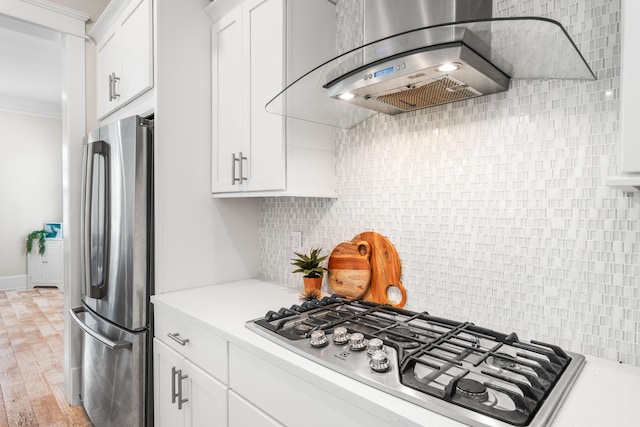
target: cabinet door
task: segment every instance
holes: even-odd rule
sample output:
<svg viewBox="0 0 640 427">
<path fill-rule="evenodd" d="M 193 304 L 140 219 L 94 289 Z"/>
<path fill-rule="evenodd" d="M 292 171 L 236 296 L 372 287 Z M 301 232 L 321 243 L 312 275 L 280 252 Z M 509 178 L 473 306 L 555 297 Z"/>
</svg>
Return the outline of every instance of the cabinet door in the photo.
<svg viewBox="0 0 640 427">
<path fill-rule="evenodd" d="M 112 73 L 117 76 L 121 76 L 120 35 L 117 31 L 113 31 L 106 37 L 102 43 L 97 46 L 96 59 L 96 76 L 97 80 L 96 85 L 96 106 L 98 119 L 104 117 L 111 111 L 118 106 L 118 100 L 113 91 L 114 87 L 111 83 Z"/>
<path fill-rule="evenodd" d="M 178 379 L 175 371 L 183 370 L 185 360 L 180 354 L 171 349 L 154 337 L 154 364 L 153 368 L 154 372 L 154 419 L 155 427 L 180 427 L 185 425 L 185 406 L 179 411 L 177 402 L 175 402 L 174 394 L 177 393 Z M 183 396 L 185 391 L 183 387 Z"/>
<path fill-rule="evenodd" d="M 640 26 L 636 25 L 640 22 L 640 2 L 631 0 L 624 0 L 622 4 L 622 47 L 621 90 L 621 168 L 623 173 L 640 173 L 640 145 L 638 141 L 635 123 L 637 119 L 637 100 L 640 93 L 640 82 L 637 77 L 636 71 L 640 63 L 640 59 L 638 55 L 637 41 L 640 34 Z"/>
<path fill-rule="evenodd" d="M 46 249 L 44 257 L 45 266 L 44 277 L 44 283 L 50 285 L 60 285 L 62 282 L 62 265 L 63 263 L 62 240 L 48 240 L 46 244 Z"/>
<path fill-rule="evenodd" d="M 184 426 L 197 427 L 201 426 L 220 427 L 227 427 L 227 387 L 156 338 L 154 339 L 154 418 L 156 427 L 177 427 Z M 183 402 L 180 409 L 178 402 L 181 398 Z"/>
<path fill-rule="evenodd" d="M 286 188 L 284 117 L 266 112 L 265 105 L 284 88 L 285 78 L 285 0 L 247 0 L 243 5 L 243 29 L 244 81 L 248 83 L 249 90 L 245 93 L 244 116 L 251 121 L 244 128 L 245 152 L 249 153 L 247 161 L 243 169 L 247 178 L 246 187 L 247 191 L 282 190 Z"/>
<path fill-rule="evenodd" d="M 43 284 L 45 280 L 45 267 L 46 265 L 44 255 L 39 255 L 37 245 L 34 245 L 32 251 L 28 256 L 28 287 L 32 288 L 34 284 Z"/>
<path fill-rule="evenodd" d="M 229 393 L 229 427 L 244 427 L 248 426 L 257 427 L 279 427 L 283 426 L 234 392 L 230 390 Z"/>
<path fill-rule="evenodd" d="M 133 8 L 121 20 L 120 28 L 122 43 L 121 53 L 122 57 L 122 79 L 115 86 L 122 99 L 122 103 L 134 98 L 153 86 L 153 58 L 152 5 L 151 0 L 136 0 Z"/>
<path fill-rule="evenodd" d="M 242 67 L 242 10 L 240 5 L 212 25 L 212 33 L 212 193 L 241 191 L 239 182 L 234 181 L 234 177 L 239 177 L 239 163 L 234 160 L 234 156 L 238 156 L 242 150 L 243 126 L 243 111 L 242 104 L 243 96 L 246 86 L 243 82 Z"/>
<path fill-rule="evenodd" d="M 212 427 L 227 427 L 227 387 L 196 366 L 187 359 L 185 362 L 185 370 L 188 376 L 188 392 L 187 396 L 188 401 L 184 404 L 188 409 L 187 414 L 187 425 L 191 427 L 207 426 Z"/>
</svg>

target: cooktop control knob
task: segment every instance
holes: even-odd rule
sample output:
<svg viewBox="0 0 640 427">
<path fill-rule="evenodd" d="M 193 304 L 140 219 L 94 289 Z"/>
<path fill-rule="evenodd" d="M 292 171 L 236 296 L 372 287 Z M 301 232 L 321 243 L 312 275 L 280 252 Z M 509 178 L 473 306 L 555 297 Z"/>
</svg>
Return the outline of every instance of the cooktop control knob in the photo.
<svg viewBox="0 0 640 427">
<path fill-rule="evenodd" d="M 374 338 L 370 340 L 369 341 L 367 349 L 368 356 L 372 356 L 375 351 L 385 351 L 385 348 L 382 340 L 378 338 Z"/>
<path fill-rule="evenodd" d="M 362 333 L 352 333 L 349 339 L 349 345 L 351 350 L 355 351 L 359 351 L 364 350 L 367 346 L 367 341 L 364 337 Z"/>
<path fill-rule="evenodd" d="M 390 368 L 389 360 L 385 351 L 379 350 L 375 350 L 371 356 L 370 362 L 370 366 L 373 371 L 382 373 L 387 372 Z"/>
<path fill-rule="evenodd" d="M 328 344 L 328 340 L 323 330 L 317 330 L 312 332 L 311 333 L 311 337 L 310 342 L 311 346 L 316 347 L 322 347 L 327 345 Z"/>
<path fill-rule="evenodd" d="M 333 333 L 333 342 L 338 345 L 342 345 L 347 343 L 348 342 L 349 342 L 350 335 L 347 333 L 347 329 L 344 327 L 336 327 Z"/>
</svg>

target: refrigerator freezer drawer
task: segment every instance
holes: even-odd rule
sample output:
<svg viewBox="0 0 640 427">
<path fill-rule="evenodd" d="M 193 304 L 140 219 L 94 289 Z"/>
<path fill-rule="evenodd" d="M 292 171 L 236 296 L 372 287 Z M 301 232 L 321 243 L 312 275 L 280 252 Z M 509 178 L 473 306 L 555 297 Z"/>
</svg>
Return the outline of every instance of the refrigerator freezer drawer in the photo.
<svg viewBox="0 0 640 427">
<path fill-rule="evenodd" d="M 145 426 L 145 401 L 144 386 L 146 382 L 146 356 L 147 331 L 133 333 L 117 327 L 103 320 L 83 307 L 70 310 L 71 319 L 83 330 L 83 352 L 81 400 L 88 415 L 94 425 L 103 427 L 114 426 Z"/>
</svg>

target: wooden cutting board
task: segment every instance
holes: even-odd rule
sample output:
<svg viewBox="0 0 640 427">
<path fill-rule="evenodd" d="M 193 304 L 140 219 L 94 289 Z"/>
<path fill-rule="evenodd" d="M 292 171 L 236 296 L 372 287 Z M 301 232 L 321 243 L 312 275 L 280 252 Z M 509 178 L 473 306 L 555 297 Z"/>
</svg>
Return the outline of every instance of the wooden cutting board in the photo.
<svg viewBox="0 0 640 427">
<path fill-rule="evenodd" d="M 356 242 L 345 242 L 336 246 L 329 256 L 328 265 L 328 273 L 329 283 L 334 293 L 345 296 L 350 299 L 357 299 L 362 298 L 369 288 L 371 276 L 371 267 L 370 263 L 371 247 L 369 243 L 365 241 L 358 241 Z"/>
<path fill-rule="evenodd" d="M 371 277 L 370 284 L 362 299 L 366 301 L 387 304 L 397 307 L 403 307 L 406 302 L 406 291 L 400 281 L 401 273 L 401 264 L 397 251 L 390 241 L 383 236 L 375 232 L 364 232 L 355 236 L 351 242 L 357 242 L 364 241 L 368 242 L 371 248 L 371 255 L 370 259 L 371 269 Z M 387 296 L 387 291 L 391 286 L 397 287 L 401 294 L 401 300 L 396 303 L 392 303 Z"/>
</svg>

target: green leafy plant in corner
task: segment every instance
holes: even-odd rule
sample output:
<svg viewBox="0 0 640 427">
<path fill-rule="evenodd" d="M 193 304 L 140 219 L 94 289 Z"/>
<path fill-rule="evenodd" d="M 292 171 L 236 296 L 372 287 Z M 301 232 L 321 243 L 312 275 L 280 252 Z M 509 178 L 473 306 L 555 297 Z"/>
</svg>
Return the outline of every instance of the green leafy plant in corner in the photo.
<svg viewBox="0 0 640 427">
<path fill-rule="evenodd" d="M 46 233 L 44 229 L 38 230 L 33 231 L 29 234 L 27 238 L 26 247 L 27 253 L 31 253 L 33 246 L 34 239 L 38 241 L 38 253 L 42 256 L 45 252 L 45 247 L 46 239 L 45 237 Z"/>
<path fill-rule="evenodd" d="M 290 259 L 295 262 L 290 263 L 298 268 L 292 272 L 294 273 L 303 273 L 304 277 L 314 278 L 323 277 L 325 269 L 319 264 L 327 258 L 327 256 L 320 256 L 322 248 L 312 249 L 308 255 L 295 252 L 293 253 L 298 257 Z"/>
</svg>

